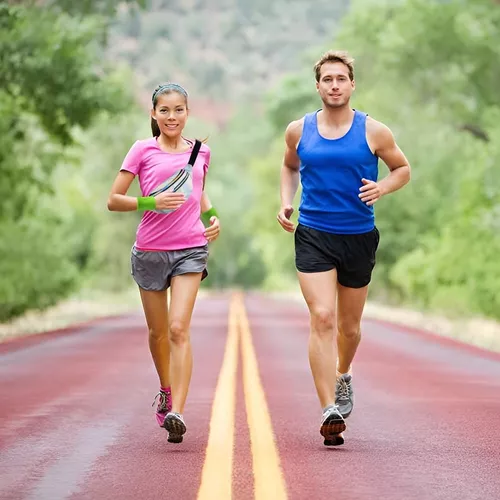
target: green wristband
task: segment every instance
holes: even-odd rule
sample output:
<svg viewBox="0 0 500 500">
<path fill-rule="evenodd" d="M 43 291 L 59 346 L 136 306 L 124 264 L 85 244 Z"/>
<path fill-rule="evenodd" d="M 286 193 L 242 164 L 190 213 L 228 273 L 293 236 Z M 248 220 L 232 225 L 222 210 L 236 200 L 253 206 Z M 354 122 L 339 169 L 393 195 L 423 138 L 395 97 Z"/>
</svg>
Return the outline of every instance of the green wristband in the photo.
<svg viewBox="0 0 500 500">
<path fill-rule="evenodd" d="M 211 207 L 211 208 L 201 214 L 201 219 L 205 226 L 209 225 L 211 216 L 215 216 L 218 217 L 218 214 L 215 208 Z"/>
<path fill-rule="evenodd" d="M 141 211 L 150 210 L 155 210 L 156 208 L 156 201 L 154 197 L 150 196 L 148 197 L 138 197 L 137 200 L 137 209 L 138 211 L 143 210 Z"/>
</svg>

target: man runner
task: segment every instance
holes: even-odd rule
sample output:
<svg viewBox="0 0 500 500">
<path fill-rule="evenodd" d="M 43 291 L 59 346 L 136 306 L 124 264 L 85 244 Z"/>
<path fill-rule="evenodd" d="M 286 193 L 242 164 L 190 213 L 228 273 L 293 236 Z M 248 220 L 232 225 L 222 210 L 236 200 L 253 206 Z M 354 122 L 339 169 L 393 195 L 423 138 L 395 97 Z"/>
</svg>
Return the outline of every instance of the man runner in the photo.
<svg viewBox="0 0 500 500">
<path fill-rule="evenodd" d="M 285 132 L 286 145 L 281 173 L 281 207 L 277 218 L 284 230 L 295 234 L 295 258 L 300 286 L 310 314 L 309 361 L 318 397 L 323 411 L 320 431 L 326 445 L 344 444 L 342 433 L 346 429 L 345 420 L 352 412 L 354 401 L 351 365 L 361 338 L 360 324 L 379 241 L 379 233 L 375 225 L 373 204 L 383 196 L 401 188 L 410 181 L 410 166 L 388 127 L 350 106 L 350 99 L 355 88 L 353 60 L 346 52 L 328 51 L 314 66 L 317 90 L 322 101 L 322 108 L 290 123 Z M 294 210 L 292 205 L 300 181 L 302 192 L 297 229 L 289 219 Z M 384 179 L 377 181 L 379 157 L 391 171 Z"/>
</svg>

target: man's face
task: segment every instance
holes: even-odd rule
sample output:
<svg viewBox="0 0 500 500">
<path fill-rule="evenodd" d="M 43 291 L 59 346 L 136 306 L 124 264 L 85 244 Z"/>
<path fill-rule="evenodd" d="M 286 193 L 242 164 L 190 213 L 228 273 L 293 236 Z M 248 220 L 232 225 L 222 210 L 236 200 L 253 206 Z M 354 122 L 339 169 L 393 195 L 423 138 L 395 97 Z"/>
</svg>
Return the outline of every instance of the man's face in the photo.
<svg viewBox="0 0 500 500">
<path fill-rule="evenodd" d="M 349 79 L 349 70 L 347 66 L 340 62 L 326 62 L 321 66 L 320 79 L 316 85 L 320 96 L 325 106 L 332 108 L 339 108 L 348 105 L 351 96 L 355 88 L 355 83 Z"/>
</svg>

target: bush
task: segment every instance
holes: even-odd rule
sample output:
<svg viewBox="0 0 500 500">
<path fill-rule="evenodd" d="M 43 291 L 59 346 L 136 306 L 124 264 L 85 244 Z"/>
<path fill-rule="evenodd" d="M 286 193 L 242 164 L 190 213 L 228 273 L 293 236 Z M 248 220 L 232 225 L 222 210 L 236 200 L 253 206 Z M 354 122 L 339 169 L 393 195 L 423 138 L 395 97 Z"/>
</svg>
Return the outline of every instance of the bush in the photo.
<svg viewBox="0 0 500 500">
<path fill-rule="evenodd" d="M 0 277 L 0 321 L 4 321 L 19 315 L 29 309 L 43 309 L 54 304 L 73 290 L 77 282 L 78 270 L 73 260 L 72 253 L 66 244 L 63 232 L 56 224 L 56 231 L 47 222 L 36 219 L 18 223 L 8 222 L 2 222 L 0 226 L 2 237 L 0 241 Z"/>
</svg>

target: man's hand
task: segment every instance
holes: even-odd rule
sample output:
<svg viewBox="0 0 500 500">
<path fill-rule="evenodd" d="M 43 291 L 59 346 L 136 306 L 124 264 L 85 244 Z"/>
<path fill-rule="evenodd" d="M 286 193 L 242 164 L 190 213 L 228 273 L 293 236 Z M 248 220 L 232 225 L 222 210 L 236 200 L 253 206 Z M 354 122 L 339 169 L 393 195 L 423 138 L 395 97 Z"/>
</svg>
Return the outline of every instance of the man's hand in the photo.
<svg viewBox="0 0 500 500">
<path fill-rule="evenodd" d="M 376 182 L 362 178 L 363 186 L 359 189 L 360 191 L 359 197 L 363 203 L 366 203 L 366 205 L 371 206 L 383 196 L 383 191 L 380 185 Z"/>
<path fill-rule="evenodd" d="M 293 233 L 295 229 L 295 225 L 289 220 L 294 211 L 293 206 L 289 205 L 281 208 L 281 209 L 277 216 L 278 221 L 285 231 Z"/>
<path fill-rule="evenodd" d="M 208 242 L 210 242 L 215 241 L 218 237 L 220 233 L 220 223 L 218 217 L 214 216 L 213 215 L 210 219 L 210 224 L 206 229 L 204 233 L 205 237 L 206 237 Z"/>
</svg>

